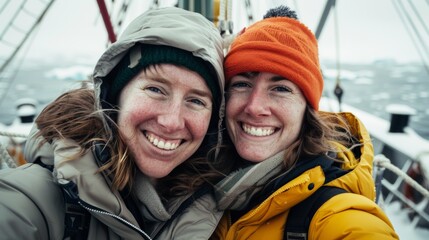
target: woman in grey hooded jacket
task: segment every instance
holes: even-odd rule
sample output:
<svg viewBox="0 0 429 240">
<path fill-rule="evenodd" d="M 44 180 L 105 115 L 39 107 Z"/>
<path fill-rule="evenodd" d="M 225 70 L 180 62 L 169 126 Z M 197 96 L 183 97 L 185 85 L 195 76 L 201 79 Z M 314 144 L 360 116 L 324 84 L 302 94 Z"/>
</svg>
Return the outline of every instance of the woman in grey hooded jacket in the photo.
<svg viewBox="0 0 429 240">
<path fill-rule="evenodd" d="M 92 87 L 73 90 L 64 94 L 46 107 L 38 117 L 31 135 L 28 139 L 25 152 L 27 161 L 32 162 L 15 169 L 3 170 L 0 174 L 0 231 L 5 239 L 60 239 L 64 238 L 117 239 L 208 239 L 222 214 L 216 211 L 211 194 L 206 194 L 208 185 L 218 180 L 221 175 L 218 169 L 226 168 L 208 160 L 208 152 L 220 142 L 219 129 L 224 107 L 223 92 L 224 87 L 222 38 L 214 25 L 202 15 L 177 8 L 165 8 L 146 12 L 134 20 L 127 28 L 117 42 L 111 45 L 100 58 L 94 70 Z"/>
</svg>

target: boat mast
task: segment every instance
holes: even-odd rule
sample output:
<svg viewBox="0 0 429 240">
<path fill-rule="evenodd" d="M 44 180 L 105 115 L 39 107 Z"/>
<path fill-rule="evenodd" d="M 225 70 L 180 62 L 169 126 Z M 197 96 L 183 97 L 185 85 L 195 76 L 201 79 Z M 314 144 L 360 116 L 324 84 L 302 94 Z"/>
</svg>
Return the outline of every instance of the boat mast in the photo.
<svg viewBox="0 0 429 240">
<path fill-rule="evenodd" d="M 97 0 L 97 3 L 99 7 L 101 15 L 102 15 L 103 21 L 105 25 L 108 35 L 109 41 L 112 43 L 116 42 L 116 35 L 113 28 L 108 11 L 105 3 L 104 0 Z"/>
<path fill-rule="evenodd" d="M 335 7 L 336 0 L 327 0 L 324 10 L 321 17 L 319 21 L 319 23 L 315 32 L 316 39 L 319 39 L 320 35 L 322 32 L 324 26 L 332 8 Z"/>
</svg>

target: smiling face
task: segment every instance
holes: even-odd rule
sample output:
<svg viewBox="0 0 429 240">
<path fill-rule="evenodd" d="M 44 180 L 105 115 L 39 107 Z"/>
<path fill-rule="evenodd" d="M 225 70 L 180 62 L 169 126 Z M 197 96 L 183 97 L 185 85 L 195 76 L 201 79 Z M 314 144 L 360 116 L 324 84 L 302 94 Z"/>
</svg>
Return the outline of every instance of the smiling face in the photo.
<svg viewBox="0 0 429 240">
<path fill-rule="evenodd" d="M 275 74 L 262 72 L 263 73 L 246 73 L 235 76 L 231 79 L 227 89 L 226 121 L 229 135 L 239 155 L 246 160 L 253 162 L 260 162 L 286 149 L 297 139 L 303 122 L 306 105 L 306 100 L 303 94 L 297 85 L 281 76 Z"/>
<path fill-rule="evenodd" d="M 202 142 L 207 132 L 212 111 L 212 95 L 203 78 L 196 73 L 185 68 L 169 64 L 161 64 L 156 66 L 151 66 L 132 79 L 121 92 L 119 99 L 119 110 L 118 121 L 119 129 L 123 135 L 138 168 L 146 175 L 152 178 L 161 178 L 169 174 L 172 170 L 190 157 L 198 148 Z"/>
</svg>

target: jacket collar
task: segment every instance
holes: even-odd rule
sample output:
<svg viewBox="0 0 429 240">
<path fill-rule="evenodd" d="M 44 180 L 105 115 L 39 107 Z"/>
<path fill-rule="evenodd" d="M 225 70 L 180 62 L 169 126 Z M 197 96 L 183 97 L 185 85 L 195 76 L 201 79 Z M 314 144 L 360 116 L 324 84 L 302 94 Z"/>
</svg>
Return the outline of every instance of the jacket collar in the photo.
<svg viewBox="0 0 429 240">
<path fill-rule="evenodd" d="M 247 205 L 249 201 L 255 193 L 259 192 L 263 187 L 266 181 L 270 179 L 281 171 L 281 166 L 283 159 L 284 152 L 280 152 L 274 156 L 264 161 L 236 171 L 225 178 L 215 186 L 215 196 L 219 209 L 223 210 L 228 209 L 234 209 L 239 210 Z"/>
</svg>

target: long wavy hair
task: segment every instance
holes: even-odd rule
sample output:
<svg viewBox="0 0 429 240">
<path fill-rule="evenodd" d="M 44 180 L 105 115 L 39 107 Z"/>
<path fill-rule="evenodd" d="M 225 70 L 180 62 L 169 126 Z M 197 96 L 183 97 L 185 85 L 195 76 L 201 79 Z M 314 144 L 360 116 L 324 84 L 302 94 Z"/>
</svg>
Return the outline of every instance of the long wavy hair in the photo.
<svg viewBox="0 0 429 240">
<path fill-rule="evenodd" d="M 115 190 L 131 190 L 135 173 L 137 169 L 125 143 L 124 139 L 119 130 L 115 122 L 115 117 L 118 111 L 117 109 L 100 109 L 94 88 L 88 83 L 87 85 L 92 87 L 84 87 L 66 92 L 45 107 L 39 115 L 36 120 L 37 125 L 40 130 L 39 135 L 42 135 L 46 141 L 51 142 L 58 138 L 65 138 L 74 140 L 82 149 L 77 155 L 72 157 L 71 161 L 80 157 L 93 149 L 95 143 L 104 143 L 110 154 L 110 158 L 108 162 L 100 167 L 98 171 L 104 171 L 110 178 L 112 182 L 111 188 Z M 172 197 L 191 193 L 201 186 L 205 183 L 215 184 L 226 172 L 228 167 L 220 162 L 216 162 L 212 153 L 211 155 L 208 149 L 213 149 L 216 144 L 213 138 L 214 133 L 208 133 L 203 141 L 202 145 L 192 157 L 177 167 L 167 176 L 157 181 L 157 189 L 163 199 L 168 199 Z"/>
<path fill-rule="evenodd" d="M 353 136 L 350 130 L 349 125 L 342 115 L 329 113 L 315 110 L 307 105 L 304 115 L 303 123 L 298 137 L 285 151 L 283 164 L 285 170 L 289 170 L 301 159 L 307 157 L 325 155 L 331 152 L 335 153 L 339 151 L 338 144 L 340 144 L 351 150 L 363 144 Z M 233 158 L 239 159 L 233 164 L 235 164 L 234 168 L 238 168 L 249 164 L 246 160 L 241 158 L 235 149 L 233 144 L 229 136 L 224 136 L 225 144 L 222 145 L 226 152 L 222 154 L 222 158 L 230 159 Z M 330 157 L 338 161 L 342 161 L 339 159 L 335 159 L 335 157 Z"/>
</svg>

